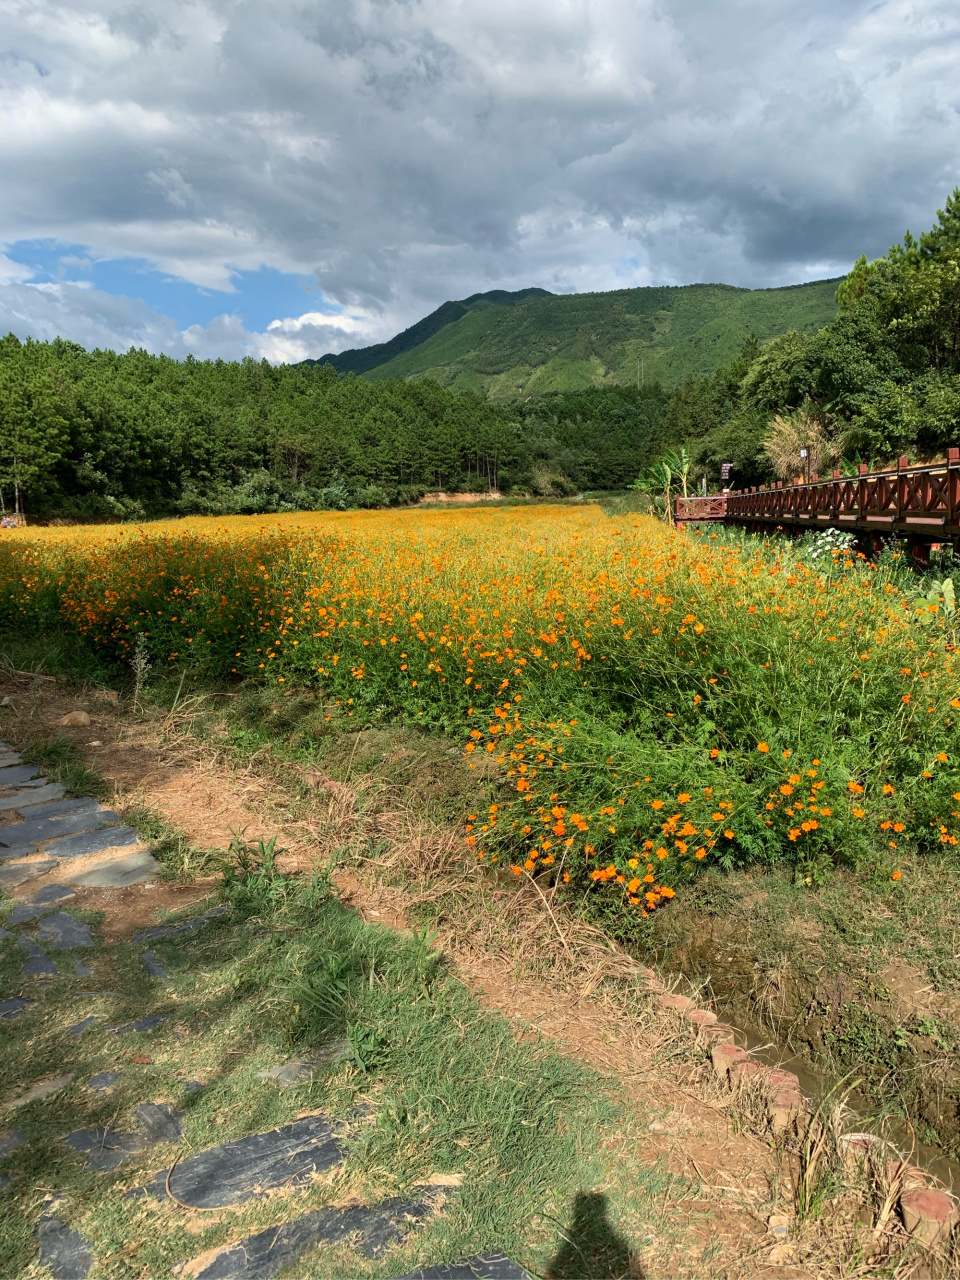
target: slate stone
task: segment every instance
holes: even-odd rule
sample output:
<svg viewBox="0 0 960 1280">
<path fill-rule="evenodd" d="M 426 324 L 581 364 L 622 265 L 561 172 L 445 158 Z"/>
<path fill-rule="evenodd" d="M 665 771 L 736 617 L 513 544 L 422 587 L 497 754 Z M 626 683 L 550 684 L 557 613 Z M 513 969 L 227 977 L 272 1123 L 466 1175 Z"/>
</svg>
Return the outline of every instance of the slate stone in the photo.
<svg viewBox="0 0 960 1280">
<path fill-rule="evenodd" d="M 499 1252 L 490 1252 L 462 1259 L 452 1263 L 429 1266 L 395 1279 L 397 1280 L 534 1280 L 531 1275 L 506 1255 Z"/>
<path fill-rule="evenodd" d="M 133 1033 L 144 1033 L 156 1030 L 171 1014 L 152 1014 L 128 1023 L 108 1026 L 107 1031 L 122 1035 Z"/>
<path fill-rule="evenodd" d="M 194 1092 L 201 1091 L 208 1087 L 206 1083 L 198 1080 L 181 1080 L 177 1081 L 186 1092 Z"/>
<path fill-rule="evenodd" d="M 0 1019 L 11 1020 L 19 1016 L 22 1012 L 24 1008 L 36 1001 L 18 996 L 8 998 L 0 1001 Z"/>
<path fill-rule="evenodd" d="M 15 809 L 22 812 L 36 805 L 40 805 L 48 801 L 58 801 L 64 797 L 64 788 L 59 784 L 48 784 L 31 791 L 23 792 L 13 796 L 0 798 L 0 811 Z"/>
<path fill-rule="evenodd" d="M 376 1257 L 385 1247 L 401 1240 L 413 1225 L 430 1212 L 426 1205 L 397 1199 L 384 1202 L 376 1207 L 354 1206 L 345 1209 L 327 1208 L 307 1213 L 297 1220 L 263 1230 L 217 1250 L 200 1270 L 190 1269 L 191 1280 L 268 1280 L 280 1270 L 293 1264 L 304 1250 L 319 1243 L 337 1243 L 357 1236 L 357 1251 L 366 1258 Z"/>
<path fill-rule="evenodd" d="M 223 906 L 215 906 L 194 919 L 176 924 L 154 926 L 133 936 L 132 941 L 137 942 L 166 938 L 186 936 L 204 926 L 212 920 L 223 916 L 227 909 Z"/>
<path fill-rule="evenodd" d="M 6 1129 L 0 1132 L 0 1158 L 4 1158 L 9 1155 L 20 1146 L 27 1141 L 26 1137 L 22 1133 L 15 1129 Z"/>
<path fill-rule="evenodd" d="M 78 978 L 85 978 L 91 976 L 92 972 L 91 968 L 83 963 L 80 959 L 74 959 L 73 964 L 73 969 L 74 975 Z"/>
<path fill-rule="evenodd" d="M 18 764 L 22 764 L 22 759 L 18 753 L 14 751 L 0 751 L 0 767 L 6 767 Z"/>
<path fill-rule="evenodd" d="M 86 1167 L 99 1172 L 108 1172 L 154 1145 L 180 1141 L 183 1135 L 179 1121 L 181 1113 L 173 1111 L 168 1104 L 143 1103 L 137 1107 L 136 1114 L 141 1123 L 141 1131 L 129 1133 L 117 1130 L 109 1126 L 71 1132 L 64 1140 L 75 1150 L 87 1155 Z"/>
<path fill-rule="evenodd" d="M 30 821 L 36 821 L 45 820 L 49 818 L 61 819 L 71 814 L 100 811 L 101 807 L 98 801 L 90 797 L 64 799 L 37 804 L 31 806 Z"/>
<path fill-rule="evenodd" d="M 147 973 L 151 977 L 157 978 L 165 983 L 169 982 L 169 975 L 155 954 L 152 950 L 147 950 L 142 955 L 142 960 Z"/>
<path fill-rule="evenodd" d="M 4 941 L 15 936 L 12 932 L 1 927 L 0 928 L 0 942 Z"/>
<path fill-rule="evenodd" d="M 116 1084 L 121 1077 L 121 1073 L 116 1070 L 107 1070 L 94 1074 L 87 1083 L 87 1087 L 94 1093 L 99 1093 L 106 1092 Z"/>
<path fill-rule="evenodd" d="M 69 1028 L 70 1034 L 78 1039 L 86 1029 L 101 1020 L 101 1015 L 89 1015 L 80 1022 L 74 1025 Z"/>
<path fill-rule="evenodd" d="M 22 1094 L 5 1104 L 7 1108 L 16 1108 L 28 1105 L 35 1101 L 42 1100 L 60 1092 L 72 1082 L 72 1074 L 59 1077 L 49 1077 L 39 1080 Z"/>
<path fill-rule="evenodd" d="M 4 922 L 14 927 L 31 921 L 56 910 L 56 904 L 44 905 L 34 905 L 27 903 L 19 903 L 10 913 Z"/>
<path fill-rule="evenodd" d="M 329 1044 L 309 1058 L 301 1059 L 256 1073 L 257 1079 L 273 1080 L 281 1090 L 312 1079 L 320 1068 L 351 1053 L 350 1041 L 338 1040 Z"/>
<path fill-rule="evenodd" d="M 122 858 L 113 858 L 89 866 L 83 871 L 64 874 L 62 878 L 69 883 L 90 887 L 115 887 L 120 888 L 153 880 L 160 871 L 160 865 L 148 850 L 142 850 Z"/>
<path fill-rule="evenodd" d="M 0 889 L 7 893 L 29 880 L 38 878 L 53 869 L 57 865 L 55 860 L 43 858 L 30 862 L 12 862 L 0 867 Z M 0 848 L 0 860 L 4 855 L 4 850 Z"/>
<path fill-rule="evenodd" d="M 28 959 L 21 969 L 22 974 L 26 976 L 55 976 L 59 971 L 58 967 L 54 961 L 30 938 L 22 936 L 18 938 L 18 946 L 28 954 Z"/>
<path fill-rule="evenodd" d="M 333 1135 L 329 1122 L 323 1116 L 309 1116 L 277 1129 L 221 1144 L 182 1161 L 173 1171 L 170 1183 L 172 1192 L 179 1202 L 193 1208 L 220 1208 L 244 1202 L 271 1189 L 305 1184 L 313 1174 L 330 1168 L 341 1162 L 343 1153 L 340 1144 Z M 166 1195 L 166 1170 L 151 1180 L 145 1190 L 160 1198 Z"/>
<path fill-rule="evenodd" d="M 64 1140 L 75 1150 L 87 1156 L 86 1164 L 88 1168 L 100 1172 L 109 1172 L 141 1152 L 148 1143 L 143 1135 L 138 1133 L 125 1133 L 108 1126 L 85 1130 L 78 1130 L 68 1134 Z"/>
<path fill-rule="evenodd" d="M 54 813 L 47 816 L 34 817 L 28 807 L 26 811 L 28 819 L 20 823 L 0 828 L 0 844 L 4 845 L 6 851 L 0 851 L 0 857 L 7 859 L 24 856 L 42 843 L 79 832 L 95 830 L 109 823 L 120 823 L 119 816 L 111 810 L 102 809 L 95 801 L 88 800 L 81 802 L 66 802 L 83 806 L 63 813 Z"/>
<path fill-rule="evenodd" d="M 38 940 L 48 944 L 51 949 L 68 949 L 78 947 L 91 947 L 95 945 L 88 925 L 75 920 L 64 912 L 58 912 L 45 918 L 40 925 L 37 932 Z"/>
<path fill-rule="evenodd" d="M 0 788 L 22 787 L 31 780 L 35 779 L 41 771 L 36 766 L 20 764 L 0 769 Z"/>
<path fill-rule="evenodd" d="M 130 827 L 121 825 L 65 836 L 45 845 L 45 852 L 60 859 L 85 856 L 109 848 L 122 847 L 138 843 L 140 839 L 139 833 Z"/>
<path fill-rule="evenodd" d="M 68 826 L 69 821 L 109 814 L 113 811 L 103 810 L 97 801 L 89 797 L 28 806 L 30 810 L 27 818 L 20 822 L 0 827 L 0 844 L 20 843 L 29 838 L 33 838 L 36 831 L 47 828 L 47 824 L 54 824 L 49 828 L 54 835 L 85 828 Z M 113 815 L 113 821 L 119 821 L 119 817 Z"/>
<path fill-rule="evenodd" d="M 76 897 L 75 892 L 68 887 L 58 884 L 49 884 L 31 895 L 26 901 L 32 905 L 57 905 L 70 900 Z"/>
<path fill-rule="evenodd" d="M 37 1231 L 40 1263 L 48 1269 L 55 1280 L 84 1280 L 93 1266 L 94 1256 L 89 1244 L 80 1233 L 70 1228 L 60 1218 L 43 1215 L 39 1222 Z"/>
<path fill-rule="evenodd" d="M 168 1103 L 145 1102 L 138 1105 L 135 1113 L 147 1138 L 153 1143 L 178 1142 L 183 1138 L 183 1131 L 180 1122 L 183 1113 L 175 1111 Z"/>
</svg>

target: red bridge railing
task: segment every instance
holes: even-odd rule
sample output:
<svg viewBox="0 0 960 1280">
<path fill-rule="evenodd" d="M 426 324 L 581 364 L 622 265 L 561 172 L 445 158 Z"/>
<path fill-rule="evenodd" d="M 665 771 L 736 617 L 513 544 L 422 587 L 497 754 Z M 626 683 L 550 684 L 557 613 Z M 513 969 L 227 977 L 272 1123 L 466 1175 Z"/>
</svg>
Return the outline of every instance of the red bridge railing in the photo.
<svg viewBox="0 0 960 1280">
<path fill-rule="evenodd" d="M 809 483 L 777 484 L 706 497 L 676 498 L 676 522 L 720 521 L 760 527 L 811 528 L 839 528 L 853 530 L 862 541 L 871 541 L 867 535 L 896 535 L 914 542 L 960 542 L 960 448 L 951 448 L 946 463 L 911 465 L 908 458 L 901 458 L 896 468 L 872 473 L 862 464 L 859 476 L 842 478 L 838 470 L 827 480 L 815 475 Z"/>
</svg>

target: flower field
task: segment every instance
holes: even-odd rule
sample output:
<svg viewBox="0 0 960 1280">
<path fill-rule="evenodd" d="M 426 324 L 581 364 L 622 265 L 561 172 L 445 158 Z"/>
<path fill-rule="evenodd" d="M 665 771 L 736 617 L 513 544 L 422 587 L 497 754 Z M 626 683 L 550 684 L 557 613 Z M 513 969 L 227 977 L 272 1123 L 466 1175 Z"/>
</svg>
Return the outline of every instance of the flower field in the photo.
<svg viewBox="0 0 960 1280">
<path fill-rule="evenodd" d="M 465 853 L 509 876 L 533 875 L 583 896 L 616 922 L 642 918 L 674 896 L 704 866 L 790 861 L 799 877 L 816 884 L 833 865 L 862 865 L 898 877 L 898 850 L 959 842 L 960 718 L 955 651 L 940 624 L 919 626 L 905 594 L 906 573 L 891 559 L 877 567 L 844 552 L 812 565 L 788 545 L 674 531 L 647 517 L 608 518 L 596 507 L 557 507 L 493 510 L 368 512 L 175 521 L 135 526 L 14 531 L 0 543 L 0 623 L 10 631 L 67 630 L 123 662 L 143 635 L 153 663 L 201 677 L 309 684 L 322 691 L 329 719 L 357 723 L 396 718 L 455 736 L 490 784 L 489 807 L 465 818 Z"/>
</svg>

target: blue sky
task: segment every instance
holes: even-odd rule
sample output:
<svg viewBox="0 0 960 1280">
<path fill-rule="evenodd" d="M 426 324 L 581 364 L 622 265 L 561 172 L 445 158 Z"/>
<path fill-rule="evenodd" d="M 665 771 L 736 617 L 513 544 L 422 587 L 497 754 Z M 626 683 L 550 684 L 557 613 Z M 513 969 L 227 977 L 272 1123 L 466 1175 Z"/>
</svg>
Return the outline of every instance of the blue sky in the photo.
<svg viewBox="0 0 960 1280">
<path fill-rule="evenodd" d="M 145 259 L 95 259 L 86 245 L 67 245 L 49 241 L 21 241 L 7 247 L 8 258 L 30 269 L 33 283 L 75 281 L 111 294 L 140 298 L 150 307 L 175 319 L 179 328 L 207 324 L 226 310 L 238 314 L 248 329 L 263 329 L 278 316 L 299 315 L 307 311 L 325 311 L 335 315 L 342 309 L 325 299 L 315 278 L 308 274 L 283 273 L 270 268 L 232 272 L 232 291 L 201 287 L 156 269 Z"/>
<path fill-rule="evenodd" d="M 308 0 L 0 0 L 0 165 L 0 329 L 44 339 L 60 334 L 89 346 L 142 346 L 172 354 L 295 360 L 385 339 L 449 299 L 488 289 L 536 285 L 559 292 L 713 281 L 760 288 L 841 274 L 862 251 L 876 257 L 909 228 L 923 231 L 960 178 L 960 7 L 953 0 L 677 0 Z"/>
</svg>

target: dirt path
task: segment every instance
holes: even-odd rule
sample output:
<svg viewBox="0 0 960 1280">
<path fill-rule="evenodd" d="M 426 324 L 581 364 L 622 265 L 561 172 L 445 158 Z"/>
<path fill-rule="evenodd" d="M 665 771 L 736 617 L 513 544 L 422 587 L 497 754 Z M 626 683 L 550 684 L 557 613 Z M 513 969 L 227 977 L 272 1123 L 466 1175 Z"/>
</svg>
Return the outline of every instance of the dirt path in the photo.
<svg viewBox="0 0 960 1280">
<path fill-rule="evenodd" d="M 476 941 L 460 946 L 456 937 L 443 938 L 456 970 L 482 1003 L 512 1019 L 518 1038 L 544 1037 L 618 1081 L 623 1092 L 649 1118 L 643 1155 L 700 1184 L 683 1230 L 691 1256 L 716 1254 L 705 1274 L 798 1277 L 817 1272 L 788 1262 L 782 1247 L 767 1232 L 767 1220 L 779 1173 L 774 1150 L 764 1141 L 733 1130 L 728 1106 L 689 1052 L 691 1030 L 668 1010 L 628 1019 L 614 1004 L 566 988 L 555 980 L 517 979 L 502 956 L 477 954 Z M 109 803 L 117 810 L 149 808 L 199 849 L 224 848 L 240 830 L 253 842 L 281 835 L 288 870 L 305 869 L 326 859 L 352 818 L 353 803 L 348 788 L 321 789 L 317 804 L 306 818 L 290 813 L 290 794 L 271 776 L 228 768 L 214 751 L 172 727 L 130 718 L 122 707 L 91 695 L 80 699 L 60 684 L 15 682 L 0 688 L 12 701 L 0 722 L 0 736 L 25 753 L 31 744 L 67 734 L 75 740 L 85 759 L 114 789 Z M 104 940 L 123 939 L 156 921 L 160 912 L 209 895 L 210 881 L 182 884 L 159 880 L 151 885 L 115 890 L 78 888 L 78 907 L 104 912 Z M 350 874 L 340 877 L 342 895 L 368 921 L 404 928 L 409 902 L 400 891 Z M 89 712 L 90 726 L 59 728 L 63 716 L 78 709 Z"/>
</svg>

